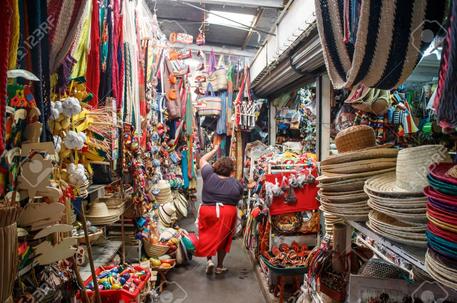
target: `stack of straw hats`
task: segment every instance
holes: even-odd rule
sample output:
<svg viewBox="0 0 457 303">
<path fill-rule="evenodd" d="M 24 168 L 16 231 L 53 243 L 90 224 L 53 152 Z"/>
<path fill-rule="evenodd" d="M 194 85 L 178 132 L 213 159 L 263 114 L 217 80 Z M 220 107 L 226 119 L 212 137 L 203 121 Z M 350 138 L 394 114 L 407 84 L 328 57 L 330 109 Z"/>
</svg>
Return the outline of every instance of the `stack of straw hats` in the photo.
<svg viewBox="0 0 457 303">
<path fill-rule="evenodd" d="M 158 194 L 155 196 L 156 200 L 159 204 L 162 204 L 167 203 L 173 200 L 171 189 L 169 182 L 165 180 L 160 180 L 155 187 L 155 190 L 158 190 Z"/>
<path fill-rule="evenodd" d="M 364 183 L 369 177 L 387 172 L 393 171 L 395 167 L 398 151 L 389 147 L 389 145 L 376 146 L 376 142 L 375 133 L 371 127 L 362 125 L 351 127 L 340 132 L 336 137 L 336 144 L 339 154 L 331 157 L 321 162 L 321 167 L 322 175 L 317 178 L 319 182 L 318 186 L 320 189 L 318 193 L 321 205 L 320 209 L 324 212 L 324 218 L 334 221 L 336 217 L 349 220 L 360 221 L 365 221 L 368 216 L 369 208 L 367 204 L 368 197 L 363 189 Z M 332 223 L 326 221 L 326 225 L 331 225 Z"/>
<path fill-rule="evenodd" d="M 371 229 L 387 238 L 398 242 L 416 246 L 426 246 L 426 240 L 425 234 L 426 224 L 426 198 L 423 191 L 427 184 L 427 167 L 435 160 L 450 162 L 450 158 L 446 150 L 440 145 L 426 145 L 417 147 L 403 149 L 398 154 L 396 169 L 394 173 L 387 173 L 369 178 L 365 183 L 364 190 L 369 197 L 368 204 L 373 210 L 370 214 L 368 225 Z"/>
<path fill-rule="evenodd" d="M 88 220 L 94 225 L 107 225 L 112 224 L 119 220 L 121 213 L 118 209 L 114 210 L 107 207 L 106 203 L 98 201 L 93 203 L 89 211 L 85 216 L 87 220 Z"/>
<path fill-rule="evenodd" d="M 425 188 L 424 192 L 428 198 L 427 207 L 427 217 L 428 219 L 426 235 L 429 249 L 426 258 L 426 268 L 430 275 L 443 284 L 453 288 L 457 288 L 457 165 L 450 163 L 441 163 L 439 164 L 430 166 L 429 171 L 428 179 L 430 186 Z"/>
<path fill-rule="evenodd" d="M 188 204 L 187 200 L 183 195 L 176 191 L 173 195 L 173 199 L 169 202 L 160 205 L 157 212 L 158 217 L 161 224 L 166 227 L 171 227 L 178 219 L 182 218 L 187 217 L 188 213 Z"/>
</svg>

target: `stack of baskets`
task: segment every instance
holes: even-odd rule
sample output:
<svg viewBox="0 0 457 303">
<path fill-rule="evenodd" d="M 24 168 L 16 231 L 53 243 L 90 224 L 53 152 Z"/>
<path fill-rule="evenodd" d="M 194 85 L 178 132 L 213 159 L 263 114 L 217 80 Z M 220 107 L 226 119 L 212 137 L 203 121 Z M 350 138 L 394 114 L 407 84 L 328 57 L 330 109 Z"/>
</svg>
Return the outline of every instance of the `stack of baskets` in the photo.
<svg viewBox="0 0 457 303">
<path fill-rule="evenodd" d="M 331 157 L 321 162 L 321 168 L 322 174 L 317 178 L 319 190 L 318 194 L 321 205 L 320 208 L 324 213 L 324 218 L 332 218 L 332 223 L 336 222 L 335 217 L 349 220 L 360 221 L 366 221 L 370 209 L 367 204 L 368 196 L 363 189 L 365 181 L 372 176 L 391 171 L 395 168 L 398 151 L 392 148 L 388 145 L 377 146 L 374 130 L 368 126 L 354 126 L 340 132 L 336 137 L 336 144 L 339 154 Z M 332 225 L 326 221 L 327 225 Z"/>
<path fill-rule="evenodd" d="M 401 150 L 398 155 L 396 168 L 395 172 L 372 177 L 366 181 L 364 189 L 369 198 L 368 204 L 372 209 L 369 220 L 367 224 L 372 230 L 394 241 L 416 246 L 427 246 L 425 233 L 426 227 L 426 205 L 427 199 L 423 192 L 424 189 L 427 185 L 427 168 L 435 160 L 448 162 L 451 160 L 446 150 L 440 145 L 426 145 Z"/>
</svg>

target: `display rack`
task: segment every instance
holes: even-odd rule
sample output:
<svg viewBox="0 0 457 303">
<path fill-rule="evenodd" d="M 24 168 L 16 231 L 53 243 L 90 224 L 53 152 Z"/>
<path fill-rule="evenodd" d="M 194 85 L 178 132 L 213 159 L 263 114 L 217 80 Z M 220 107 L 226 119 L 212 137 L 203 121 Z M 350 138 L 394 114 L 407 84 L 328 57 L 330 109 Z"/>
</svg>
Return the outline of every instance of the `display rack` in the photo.
<svg viewBox="0 0 457 303">
<path fill-rule="evenodd" d="M 377 244 L 381 246 L 384 250 L 389 252 L 394 255 L 399 259 L 424 271 L 426 271 L 425 266 L 425 260 L 426 248 L 408 246 L 392 241 L 388 240 L 372 231 L 367 227 L 365 223 L 352 221 L 348 221 L 346 222 L 359 232 L 375 242 Z M 374 251 L 377 255 L 382 254 L 384 258 L 391 259 L 384 254 L 381 250 L 377 249 Z M 407 269 L 408 266 L 400 266 Z M 370 245 L 369 248 L 375 248 Z"/>
</svg>

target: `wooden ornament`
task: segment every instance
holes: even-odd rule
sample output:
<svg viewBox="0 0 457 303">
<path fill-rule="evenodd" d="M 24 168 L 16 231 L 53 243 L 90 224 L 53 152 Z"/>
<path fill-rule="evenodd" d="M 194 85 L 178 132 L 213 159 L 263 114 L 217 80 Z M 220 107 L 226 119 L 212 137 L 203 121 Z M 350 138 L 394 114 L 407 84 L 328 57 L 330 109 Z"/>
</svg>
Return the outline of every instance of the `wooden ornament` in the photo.
<svg viewBox="0 0 457 303">
<path fill-rule="evenodd" d="M 39 244 L 33 248 L 37 257 L 34 259 L 34 263 L 42 265 L 46 265 L 65 259 L 72 257 L 76 253 L 77 249 L 77 240 L 71 237 L 63 239 L 59 244 L 53 245 L 49 241 L 45 241 Z"/>
<path fill-rule="evenodd" d="M 60 203 L 54 202 L 56 203 L 31 203 L 27 204 L 18 219 L 18 226 L 37 226 L 42 225 L 45 223 L 51 223 L 47 225 L 60 221 L 64 213 L 65 209 L 65 205 Z M 46 224 L 43 228 L 47 226 Z"/>
<path fill-rule="evenodd" d="M 24 132 L 24 138 L 26 143 L 37 143 L 39 142 L 42 129 L 42 123 L 38 122 L 28 123 L 27 125 Z"/>
<path fill-rule="evenodd" d="M 62 232 L 62 233 L 67 232 L 71 232 L 73 228 L 73 226 L 72 225 L 64 224 L 55 224 L 53 225 L 47 226 L 47 227 L 43 229 L 35 235 L 33 239 L 37 239 L 45 237 L 53 233 Z"/>
<path fill-rule="evenodd" d="M 55 153 L 54 143 L 52 142 L 42 142 L 40 143 L 32 143 L 22 144 L 21 149 L 21 156 L 25 156 L 29 155 L 32 151 L 45 152 L 54 155 Z"/>
</svg>

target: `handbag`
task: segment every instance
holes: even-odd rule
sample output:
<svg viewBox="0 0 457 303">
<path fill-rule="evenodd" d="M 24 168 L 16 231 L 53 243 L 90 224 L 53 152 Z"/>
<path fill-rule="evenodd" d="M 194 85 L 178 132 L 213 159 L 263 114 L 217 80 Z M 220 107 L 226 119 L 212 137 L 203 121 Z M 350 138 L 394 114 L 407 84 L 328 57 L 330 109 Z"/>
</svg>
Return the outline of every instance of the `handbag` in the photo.
<svg viewBox="0 0 457 303">
<path fill-rule="evenodd" d="M 202 97 L 197 100 L 197 111 L 200 117 L 201 116 L 218 116 L 221 114 L 222 106 L 222 99 L 219 97 L 214 95 L 214 91 L 213 91 L 211 83 L 210 83 L 207 90 L 212 95 Z"/>
<path fill-rule="evenodd" d="M 218 69 L 212 73 L 211 74 L 208 78 L 208 79 L 212 86 L 215 91 L 226 90 L 227 88 L 228 81 L 227 80 L 226 72 L 225 68 L 220 68 L 222 69 Z"/>
</svg>

